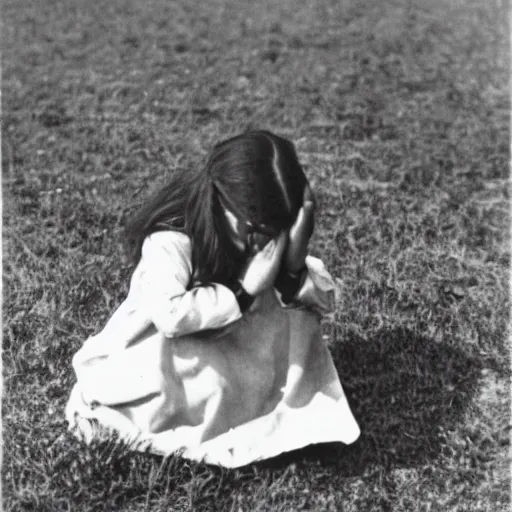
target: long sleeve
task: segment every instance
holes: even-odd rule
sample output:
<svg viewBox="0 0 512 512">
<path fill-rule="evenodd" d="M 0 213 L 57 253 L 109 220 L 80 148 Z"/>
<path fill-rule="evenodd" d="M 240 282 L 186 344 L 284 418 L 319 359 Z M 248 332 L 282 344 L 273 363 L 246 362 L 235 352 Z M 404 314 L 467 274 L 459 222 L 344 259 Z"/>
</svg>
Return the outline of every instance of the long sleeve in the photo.
<svg viewBox="0 0 512 512">
<path fill-rule="evenodd" d="M 153 233 L 144 241 L 140 265 L 141 271 L 141 302 L 157 329 L 167 337 L 171 338 L 207 329 L 219 328 L 238 320 L 242 315 L 234 294 L 230 289 L 220 284 L 215 283 L 186 290 L 192 278 L 191 243 L 186 235 L 170 231 Z"/>
<path fill-rule="evenodd" d="M 314 257 L 309 255 L 306 259 L 305 277 L 303 278 L 301 286 L 290 305 L 282 303 L 283 307 L 295 307 L 303 305 L 315 311 L 321 315 L 326 316 L 333 312 L 336 306 L 336 302 L 338 289 L 336 284 L 320 259 Z"/>
</svg>

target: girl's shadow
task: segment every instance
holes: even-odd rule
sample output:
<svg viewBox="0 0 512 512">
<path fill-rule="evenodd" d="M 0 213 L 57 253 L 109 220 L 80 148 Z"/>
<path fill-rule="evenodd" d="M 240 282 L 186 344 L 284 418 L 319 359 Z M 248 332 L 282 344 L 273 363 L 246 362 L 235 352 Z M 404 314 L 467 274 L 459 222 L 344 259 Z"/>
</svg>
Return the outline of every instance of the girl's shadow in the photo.
<svg viewBox="0 0 512 512">
<path fill-rule="evenodd" d="M 374 338 L 366 340 L 354 335 L 338 341 L 331 349 L 332 355 L 349 402 L 362 431 L 360 438 L 353 445 L 347 446 L 337 443 L 312 446 L 286 454 L 261 464 L 265 467 L 276 469 L 293 462 L 316 462 L 326 466 L 335 466 L 339 475 L 350 476 L 362 474 L 367 467 L 378 465 L 382 467 L 411 467 L 436 458 L 441 448 L 439 437 L 441 429 L 449 430 L 457 425 L 462 413 L 477 388 L 481 366 L 476 359 L 450 345 L 419 336 L 405 328 L 386 331 L 380 331 Z"/>
</svg>

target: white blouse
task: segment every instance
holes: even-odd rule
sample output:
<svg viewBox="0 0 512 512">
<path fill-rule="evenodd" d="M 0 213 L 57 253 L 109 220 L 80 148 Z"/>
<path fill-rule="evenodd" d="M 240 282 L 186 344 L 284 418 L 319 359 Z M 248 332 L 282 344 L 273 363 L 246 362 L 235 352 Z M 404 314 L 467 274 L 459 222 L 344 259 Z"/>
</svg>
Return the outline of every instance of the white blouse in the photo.
<svg viewBox="0 0 512 512">
<path fill-rule="evenodd" d="M 162 231 L 150 235 L 144 242 L 142 249 L 142 256 L 132 278 L 128 302 L 138 306 L 151 320 L 159 331 L 169 338 L 197 332 L 202 330 L 221 328 L 241 318 L 242 314 L 234 293 L 224 285 L 216 283 L 189 288 L 189 283 L 193 280 L 192 253 L 191 241 L 187 235 L 172 231 Z M 322 315 L 327 315 L 334 310 L 336 288 L 320 260 L 308 256 L 306 262 L 309 272 L 293 303 L 289 307 L 296 307 L 302 304 L 315 310 Z M 287 307 L 280 299 L 279 291 L 273 290 L 283 307 Z"/>
<path fill-rule="evenodd" d="M 207 286 L 199 286 L 186 290 L 193 278 L 191 241 L 187 236 L 177 232 L 167 231 L 153 234 L 146 239 L 142 248 L 142 257 L 134 277 L 137 290 L 140 294 L 139 303 L 147 312 L 157 329 L 169 338 L 202 330 L 222 327 L 240 318 L 241 312 L 235 296 L 231 290 L 223 285 L 214 283 Z"/>
<path fill-rule="evenodd" d="M 235 296 L 231 290 L 219 283 L 189 288 L 193 279 L 191 241 L 185 234 L 168 231 L 153 234 L 144 241 L 141 259 L 134 272 L 126 300 L 117 309 L 101 332 L 88 339 L 72 359 L 77 379 L 66 408 L 66 415 L 71 428 L 86 441 L 114 432 L 133 447 L 165 455 L 181 450 L 183 457 L 236 467 L 315 443 L 334 442 L 352 443 L 359 436 L 359 428 L 351 412 L 329 351 L 321 334 L 320 317 L 334 311 L 336 285 L 319 259 L 306 257 L 307 275 L 293 302 L 285 307 L 276 290 L 270 289 L 257 296 L 249 309 L 242 315 Z"/>
</svg>

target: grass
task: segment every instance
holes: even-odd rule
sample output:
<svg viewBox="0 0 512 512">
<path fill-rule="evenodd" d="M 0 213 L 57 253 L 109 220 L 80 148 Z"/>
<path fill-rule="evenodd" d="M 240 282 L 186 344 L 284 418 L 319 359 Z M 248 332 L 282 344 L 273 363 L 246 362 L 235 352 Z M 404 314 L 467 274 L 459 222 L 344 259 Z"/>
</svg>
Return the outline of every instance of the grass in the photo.
<svg viewBox="0 0 512 512">
<path fill-rule="evenodd" d="M 114 0 L 4 1 L 2 151 L 3 193 L 3 507 L 11 511 L 298 511 L 504 511 L 510 509 L 509 448 L 510 403 L 509 288 L 509 161 L 508 28 L 506 2 L 430 0 L 271 2 L 212 0 L 208 2 Z M 354 446 L 321 445 L 237 470 L 226 470 L 173 457 L 165 461 L 145 454 L 132 454 L 112 443 L 99 443 L 87 449 L 67 433 L 62 411 L 74 380 L 69 360 L 87 337 L 97 332 L 126 293 L 129 270 L 119 235 L 124 215 L 175 168 L 201 165 L 213 142 L 251 126 L 266 127 L 293 139 L 317 193 L 320 211 L 312 252 L 322 258 L 344 287 L 343 301 L 333 321 L 324 324 L 333 356 L 354 412 L 364 432 Z"/>
</svg>

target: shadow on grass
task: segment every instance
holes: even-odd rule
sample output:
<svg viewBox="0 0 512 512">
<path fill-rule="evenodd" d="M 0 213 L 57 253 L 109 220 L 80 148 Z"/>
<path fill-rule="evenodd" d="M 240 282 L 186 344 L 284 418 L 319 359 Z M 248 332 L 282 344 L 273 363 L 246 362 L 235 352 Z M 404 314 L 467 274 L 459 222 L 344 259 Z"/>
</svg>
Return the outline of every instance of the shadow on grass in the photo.
<svg viewBox="0 0 512 512">
<path fill-rule="evenodd" d="M 362 430 L 360 439 L 350 446 L 335 443 L 312 446 L 232 471 L 218 467 L 184 460 L 177 456 L 163 460 L 155 455 L 134 453 L 110 443 L 97 443 L 86 450 L 75 440 L 61 447 L 51 460 L 52 493 L 44 498 L 49 504 L 45 509 L 42 499 L 31 495 L 23 496 L 24 505 L 34 510 L 54 510 L 53 499 L 73 496 L 74 503 L 82 500 L 103 510 L 120 510 L 129 501 L 135 504 L 149 503 L 150 498 L 174 503 L 185 500 L 195 510 L 227 510 L 233 508 L 233 496 L 255 499 L 272 481 L 277 483 L 273 490 L 276 500 L 285 495 L 297 481 L 290 478 L 289 466 L 298 468 L 302 480 L 314 485 L 317 492 L 331 492 L 325 486 L 345 477 L 366 476 L 388 469 L 419 466 L 436 459 L 443 447 L 438 438 L 439 429 L 455 429 L 477 388 L 481 364 L 461 350 L 447 343 L 438 343 L 403 329 L 379 332 L 375 337 L 365 340 L 353 335 L 341 340 L 332 350 L 334 360 L 350 404 Z M 390 510 L 384 497 L 378 497 L 381 510 Z"/>
<path fill-rule="evenodd" d="M 338 475 L 349 476 L 361 475 L 367 468 L 378 466 L 389 468 L 418 466 L 437 457 L 442 447 L 438 439 L 440 429 L 448 430 L 455 427 L 477 388 L 481 364 L 456 347 L 419 336 L 404 328 L 379 332 L 374 338 L 365 340 L 355 335 L 341 341 L 332 348 L 333 357 L 350 405 L 362 431 L 360 438 L 353 445 L 347 446 L 336 443 L 312 446 L 283 455 L 263 463 L 261 467 L 277 469 L 293 462 L 310 463 L 317 462 L 325 466 L 334 466 Z"/>
</svg>

